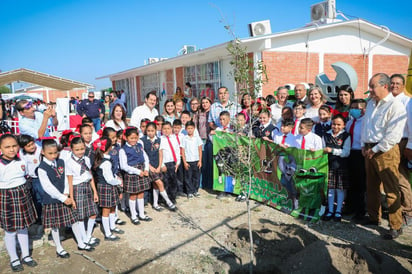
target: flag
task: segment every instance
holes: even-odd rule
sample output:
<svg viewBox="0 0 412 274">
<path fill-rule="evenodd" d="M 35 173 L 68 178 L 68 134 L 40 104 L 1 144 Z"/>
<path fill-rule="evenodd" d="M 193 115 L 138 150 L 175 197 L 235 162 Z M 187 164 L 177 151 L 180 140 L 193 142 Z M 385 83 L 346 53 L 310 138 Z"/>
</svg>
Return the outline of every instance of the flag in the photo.
<svg viewBox="0 0 412 274">
<path fill-rule="evenodd" d="M 408 70 L 406 82 L 406 91 L 411 97 L 412 95 L 412 50 L 411 48 L 411 53 L 410 57 Z"/>
</svg>

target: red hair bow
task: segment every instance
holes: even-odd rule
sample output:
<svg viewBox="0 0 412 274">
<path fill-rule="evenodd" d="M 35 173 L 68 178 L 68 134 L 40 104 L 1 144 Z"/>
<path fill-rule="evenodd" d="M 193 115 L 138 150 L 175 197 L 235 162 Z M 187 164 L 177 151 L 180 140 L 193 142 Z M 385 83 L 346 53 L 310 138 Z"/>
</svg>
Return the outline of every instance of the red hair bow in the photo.
<svg viewBox="0 0 412 274">
<path fill-rule="evenodd" d="M 68 130 L 64 130 L 62 133 L 62 135 L 67 135 L 73 132 L 72 131 L 71 129 L 66 129 Z"/>
<path fill-rule="evenodd" d="M 67 142 L 68 146 L 70 146 L 71 143 L 74 138 L 78 136 L 78 135 L 73 134 L 69 136 L 68 143 Z"/>
<path fill-rule="evenodd" d="M 45 136 L 38 138 L 38 140 L 42 140 L 40 141 L 45 140 L 56 139 L 56 137 L 54 136 L 43 137 Z"/>
<path fill-rule="evenodd" d="M 100 139 L 96 140 L 93 144 L 93 146 L 94 150 L 101 149 L 99 150 L 105 151 L 106 146 L 107 142 L 107 139 L 105 139 L 103 140 Z"/>
<path fill-rule="evenodd" d="M 156 120 L 154 120 L 153 123 L 155 123 L 158 127 L 159 124 L 160 123 Z"/>
<path fill-rule="evenodd" d="M 99 136 L 101 138 L 103 134 L 103 128 L 102 128 L 98 130 L 97 133 Z"/>
<path fill-rule="evenodd" d="M 78 124 L 76 127 L 75 132 L 80 133 L 80 128 L 82 124 Z"/>
<path fill-rule="evenodd" d="M 349 114 L 349 112 L 345 111 L 347 112 L 341 112 L 335 109 L 332 109 L 332 115 L 335 116 L 335 115 L 340 114 L 345 118 L 347 118 Z"/>
</svg>

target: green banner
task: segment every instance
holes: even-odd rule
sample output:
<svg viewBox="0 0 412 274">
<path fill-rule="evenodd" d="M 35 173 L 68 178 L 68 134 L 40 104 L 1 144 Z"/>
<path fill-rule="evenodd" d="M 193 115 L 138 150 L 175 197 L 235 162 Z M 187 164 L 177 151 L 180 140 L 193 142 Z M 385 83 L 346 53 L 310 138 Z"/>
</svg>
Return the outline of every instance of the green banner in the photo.
<svg viewBox="0 0 412 274">
<path fill-rule="evenodd" d="M 311 151 L 292 148 L 285 149 L 273 143 L 258 139 L 246 137 L 228 133 L 218 132 L 213 136 L 214 178 L 213 190 L 222 191 L 237 194 L 248 191 L 249 181 L 251 186 L 251 194 L 250 198 L 267 204 L 289 214 L 316 222 L 319 218 L 318 212 L 327 190 L 328 156 L 321 151 Z"/>
</svg>

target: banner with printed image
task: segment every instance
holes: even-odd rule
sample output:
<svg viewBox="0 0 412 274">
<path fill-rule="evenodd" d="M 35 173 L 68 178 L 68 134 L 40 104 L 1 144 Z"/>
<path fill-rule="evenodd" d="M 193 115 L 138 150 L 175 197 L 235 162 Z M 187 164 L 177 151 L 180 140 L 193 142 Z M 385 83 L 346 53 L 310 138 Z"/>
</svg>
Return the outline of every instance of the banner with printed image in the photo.
<svg viewBox="0 0 412 274">
<path fill-rule="evenodd" d="M 327 190 L 328 156 L 321 151 L 311 151 L 292 148 L 285 149 L 273 143 L 260 139 L 250 138 L 228 133 L 218 132 L 213 137 L 214 177 L 213 190 L 237 194 L 248 191 L 249 173 L 251 182 L 251 199 L 265 203 L 284 212 L 289 213 L 293 216 L 315 221 L 319 219 L 318 215 L 321 204 L 324 199 Z"/>
</svg>

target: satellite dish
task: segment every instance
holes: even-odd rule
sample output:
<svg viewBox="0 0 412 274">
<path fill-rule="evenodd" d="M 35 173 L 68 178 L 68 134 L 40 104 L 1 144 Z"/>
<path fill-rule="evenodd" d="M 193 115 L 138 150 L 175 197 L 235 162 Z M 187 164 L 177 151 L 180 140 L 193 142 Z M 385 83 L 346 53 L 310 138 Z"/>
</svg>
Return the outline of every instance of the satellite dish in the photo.
<svg viewBox="0 0 412 274">
<path fill-rule="evenodd" d="M 257 23 L 254 27 L 254 31 L 255 35 L 261 35 L 265 34 L 265 30 L 266 30 L 264 25 L 261 23 Z"/>
<path fill-rule="evenodd" d="M 312 6 L 311 13 L 311 19 L 314 21 L 320 20 L 324 15 L 325 13 L 325 8 L 323 3 L 321 4 L 319 4 Z"/>
</svg>

